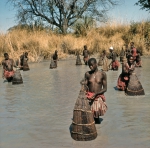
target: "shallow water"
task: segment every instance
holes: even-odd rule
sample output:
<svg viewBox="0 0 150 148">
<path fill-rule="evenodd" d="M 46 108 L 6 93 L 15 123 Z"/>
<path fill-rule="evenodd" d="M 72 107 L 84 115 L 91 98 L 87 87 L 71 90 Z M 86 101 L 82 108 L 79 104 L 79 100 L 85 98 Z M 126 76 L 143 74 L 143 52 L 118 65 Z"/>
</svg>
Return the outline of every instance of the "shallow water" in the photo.
<svg viewBox="0 0 150 148">
<path fill-rule="evenodd" d="M 0 76 L 0 148 L 73 148 L 93 148 L 91 147 L 100 148 L 134 148 L 132 147 L 141 148 L 150 148 L 150 115 L 149 117 L 150 109 L 150 83 L 149 79 L 150 69 L 150 58 L 143 58 L 143 67 L 136 69 L 137 76 L 141 82 L 143 87 L 145 90 L 145 96 L 141 96 L 131 97 L 125 96 L 124 92 L 118 91 L 115 90 L 117 79 L 121 71 L 121 66 L 119 71 L 111 71 L 107 72 L 108 84 L 108 91 L 105 93 L 108 110 L 105 115 L 101 124 L 96 124 L 98 136 L 94 141 L 81 142 L 75 141 L 71 138 L 69 128 L 71 124 L 73 115 L 73 109 L 80 90 L 80 80 L 84 77 L 84 73 L 89 69 L 86 65 L 78 66 L 75 65 L 75 60 L 58 61 L 58 69 L 49 69 L 49 62 L 36 63 L 30 64 L 30 71 L 21 72 L 24 83 L 19 85 L 15 85 L 5 82 Z M 2 70 L 0 67 L 0 74 Z"/>
</svg>

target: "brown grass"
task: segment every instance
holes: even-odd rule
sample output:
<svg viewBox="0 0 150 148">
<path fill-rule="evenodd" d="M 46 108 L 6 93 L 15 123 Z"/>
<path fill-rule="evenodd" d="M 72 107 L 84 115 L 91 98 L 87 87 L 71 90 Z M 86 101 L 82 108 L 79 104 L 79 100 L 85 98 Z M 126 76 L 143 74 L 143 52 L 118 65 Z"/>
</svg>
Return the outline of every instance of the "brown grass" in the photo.
<svg viewBox="0 0 150 148">
<path fill-rule="evenodd" d="M 113 46 L 116 51 L 119 52 L 125 44 L 129 44 L 129 42 L 133 41 L 135 42 L 135 46 L 142 51 L 144 55 L 150 55 L 149 48 L 149 44 L 150 34 L 149 32 L 144 33 L 146 24 L 149 29 L 150 27 L 150 23 L 147 25 L 145 21 L 139 24 L 135 24 L 135 26 L 125 25 L 113 23 L 109 23 L 104 26 L 97 28 L 90 29 L 87 33 L 86 36 L 80 36 L 79 34 L 77 38 L 75 34 L 69 34 L 64 36 L 50 32 L 42 31 L 33 31 L 23 30 L 17 29 L 5 34 L 0 34 L 0 62 L 3 58 L 3 56 L 4 52 L 8 52 L 11 58 L 12 57 L 15 61 L 23 52 L 28 51 L 29 53 L 29 58 L 31 62 L 38 62 L 44 59 L 49 59 L 56 49 L 59 51 L 59 58 L 67 58 L 69 53 L 70 54 L 74 54 L 78 51 L 82 54 L 83 46 L 86 44 L 91 53 L 96 54 L 94 53 L 99 53 L 104 49 L 108 50 L 109 46 Z M 137 27 L 138 32 L 135 33 L 137 34 L 133 34 L 133 27 Z M 145 39 L 145 34 L 147 35 Z"/>
</svg>

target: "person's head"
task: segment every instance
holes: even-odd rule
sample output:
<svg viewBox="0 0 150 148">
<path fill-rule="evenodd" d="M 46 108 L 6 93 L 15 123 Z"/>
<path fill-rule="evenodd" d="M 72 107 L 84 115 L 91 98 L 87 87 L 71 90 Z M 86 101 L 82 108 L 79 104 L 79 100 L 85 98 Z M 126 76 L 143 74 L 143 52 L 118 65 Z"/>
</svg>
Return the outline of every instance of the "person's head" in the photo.
<svg viewBox="0 0 150 148">
<path fill-rule="evenodd" d="M 84 44 L 84 49 L 87 50 L 87 46 L 85 45 Z"/>
<path fill-rule="evenodd" d="M 8 61 L 9 57 L 8 53 L 4 53 L 4 57 L 6 61 L 7 59 Z"/>
<path fill-rule="evenodd" d="M 128 58 L 128 62 L 129 64 L 133 64 L 134 60 L 133 56 L 131 55 L 129 55 Z"/>
<path fill-rule="evenodd" d="M 103 50 L 102 53 L 106 54 L 106 50 Z"/>
<path fill-rule="evenodd" d="M 24 54 L 26 58 L 28 56 L 28 52 L 26 52 Z"/>
<path fill-rule="evenodd" d="M 59 53 L 57 52 L 59 51 L 55 50 L 55 54 Z"/>
<path fill-rule="evenodd" d="M 89 69 L 90 67 L 91 71 L 95 71 L 97 68 L 97 62 L 95 58 L 90 58 L 88 61 Z"/>
<path fill-rule="evenodd" d="M 131 49 L 134 48 L 134 42 L 131 42 L 130 45 Z"/>
<path fill-rule="evenodd" d="M 110 52 L 113 52 L 113 48 L 112 45 L 109 49 Z"/>
</svg>

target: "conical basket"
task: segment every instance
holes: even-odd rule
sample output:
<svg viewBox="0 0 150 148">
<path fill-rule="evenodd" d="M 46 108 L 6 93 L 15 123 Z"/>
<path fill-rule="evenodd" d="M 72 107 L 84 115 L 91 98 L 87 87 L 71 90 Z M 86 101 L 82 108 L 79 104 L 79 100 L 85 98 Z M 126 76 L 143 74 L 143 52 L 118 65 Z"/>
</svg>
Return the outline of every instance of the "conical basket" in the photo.
<svg viewBox="0 0 150 148">
<path fill-rule="evenodd" d="M 102 67 L 103 71 L 108 71 L 109 69 L 109 65 L 108 60 L 106 56 L 104 56 L 103 61 L 103 66 Z"/>
<path fill-rule="evenodd" d="M 101 55 L 98 62 L 98 66 L 102 66 L 103 64 L 103 57 Z"/>
<path fill-rule="evenodd" d="M 17 69 L 14 74 L 12 82 L 13 85 L 20 84 L 24 83 L 23 82 L 22 76 L 21 75 L 20 70 Z"/>
<path fill-rule="evenodd" d="M 53 59 L 51 57 L 50 69 L 56 68 L 56 65 Z"/>
<path fill-rule="evenodd" d="M 30 70 L 28 64 L 26 60 L 24 60 L 23 65 L 23 71 L 27 71 Z"/>
<path fill-rule="evenodd" d="M 130 76 L 129 82 L 127 88 L 125 92 L 126 95 L 130 96 L 145 95 L 144 89 L 143 88 L 135 73 L 132 73 Z"/>
<path fill-rule="evenodd" d="M 80 90 L 78 98 L 77 98 L 73 112 L 73 121 L 71 127 L 71 136 L 74 140 L 79 141 L 88 141 L 93 140 L 97 137 L 97 133 L 95 125 L 95 123 L 92 111 L 91 110 L 88 99 L 86 98 L 85 89 L 84 90 L 82 86 L 82 89 Z"/>
<path fill-rule="evenodd" d="M 82 65 L 82 64 L 79 54 L 77 54 L 76 65 Z"/>
</svg>

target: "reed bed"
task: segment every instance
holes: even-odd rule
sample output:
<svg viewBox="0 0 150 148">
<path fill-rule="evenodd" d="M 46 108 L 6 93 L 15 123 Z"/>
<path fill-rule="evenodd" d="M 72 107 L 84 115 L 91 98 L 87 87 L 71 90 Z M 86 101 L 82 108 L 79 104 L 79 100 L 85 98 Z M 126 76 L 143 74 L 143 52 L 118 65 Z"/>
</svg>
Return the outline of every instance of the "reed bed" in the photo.
<svg viewBox="0 0 150 148">
<path fill-rule="evenodd" d="M 141 50 L 142 54 L 146 56 L 150 56 L 150 22 L 142 22 L 138 23 L 124 24 L 108 23 L 98 28 L 94 27 L 87 30 L 85 34 L 78 34 L 72 33 L 65 35 L 58 34 L 52 31 L 41 30 L 37 30 L 19 29 L 10 30 L 7 34 L 0 33 L 0 62 L 2 61 L 4 52 L 8 52 L 11 58 L 15 60 L 18 59 L 21 54 L 26 51 L 29 52 L 29 58 L 30 62 L 39 62 L 45 59 L 50 59 L 55 50 L 58 50 L 59 58 L 67 58 L 70 54 L 75 55 L 77 51 L 82 55 L 83 46 L 86 44 L 91 54 L 100 54 L 102 50 L 108 51 L 109 47 L 113 46 L 115 50 L 119 53 L 124 45 L 128 46 L 131 41 L 135 42 L 135 45 L 137 49 Z"/>
</svg>

